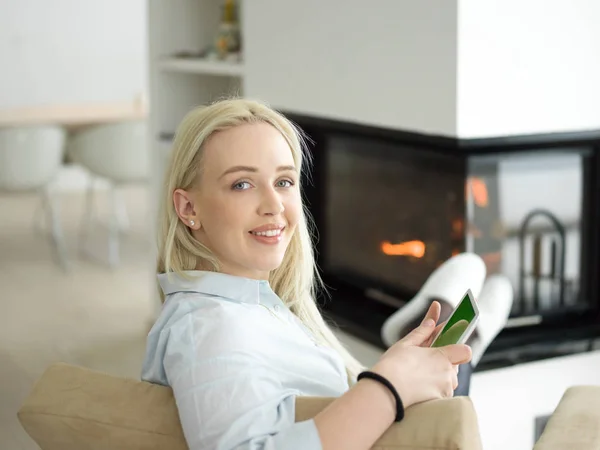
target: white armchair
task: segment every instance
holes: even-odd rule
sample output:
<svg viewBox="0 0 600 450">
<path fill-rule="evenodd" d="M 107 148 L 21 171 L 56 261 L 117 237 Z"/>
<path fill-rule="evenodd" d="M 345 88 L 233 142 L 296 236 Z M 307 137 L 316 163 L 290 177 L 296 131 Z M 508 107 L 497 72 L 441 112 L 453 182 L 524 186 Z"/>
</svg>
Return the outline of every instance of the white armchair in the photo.
<svg viewBox="0 0 600 450">
<path fill-rule="evenodd" d="M 60 220 L 58 198 L 51 186 L 59 172 L 63 162 L 65 139 L 66 132 L 61 127 L 46 125 L 48 126 L 35 126 L 0 128 L 0 192 L 15 193 L 19 192 L 38 191 L 42 199 L 41 208 L 43 216 L 51 226 L 51 234 L 56 252 L 60 263 L 66 269 L 69 265 L 65 243 Z"/>
<path fill-rule="evenodd" d="M 94 201 L 95 197 L 94 178 L 100 178 L 109 181 L 110 191 L 111 216 L 108 222 L 109 233 L 108 254 L 108 263 L 114 267 L 119 263 L 119 232 L 128 228 L 128 219 L 124 201 L 119 192 L 119 187 L 126 184 L 143 183 L 149 179 L 150 171 L 150 154 L 147 142 L 147 127 L 145 121 L 127 121 L 117 123 L 94 126 L 75 133 L 69 140 L 67 147 L 67 151 L 71 160 L 88 170 L 92 177 L 88 191 L 84 221 L 80 245 L 87 254 L 86 245 L 89 230 L 95 220 Z"/>
</svg>

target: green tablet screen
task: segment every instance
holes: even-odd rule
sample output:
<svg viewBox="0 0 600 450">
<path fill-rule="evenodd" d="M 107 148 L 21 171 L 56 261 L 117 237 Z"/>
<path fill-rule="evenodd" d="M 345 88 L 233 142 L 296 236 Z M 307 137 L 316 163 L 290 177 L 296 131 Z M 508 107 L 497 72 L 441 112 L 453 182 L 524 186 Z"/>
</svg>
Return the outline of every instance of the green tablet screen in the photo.
<svg viewBox="0 0 600 450">
<path fill-rule="evenodd" d="M 439 347 L 451 344 L 455 344 L 459 342 L 461 338 L 475 317 L 476 313 L 467 294 L 465 295 L 456 309 L 445 325 L 442 331 L 432 344 L 431 347 Z"/>
</svg>

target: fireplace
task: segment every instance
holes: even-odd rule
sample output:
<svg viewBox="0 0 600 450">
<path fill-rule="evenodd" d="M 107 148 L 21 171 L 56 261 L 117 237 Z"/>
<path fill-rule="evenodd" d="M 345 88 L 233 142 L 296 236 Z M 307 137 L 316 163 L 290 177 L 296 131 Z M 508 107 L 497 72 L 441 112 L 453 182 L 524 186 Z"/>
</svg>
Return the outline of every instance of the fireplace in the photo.
<svg viewBox="0 0 600 450">
<path fill-rule="evenodd" d="M 584 133 L 473 140 L 468 141 L 395 131 L 288 114 L 310 137 L 313 162 L 310 178 L 305 183 L 305 196 L 318 230 L 318 262 L 331 296 L 320 299 L 324 313 L 348 331 L 383 348 L 379 331 L 384 321 L 415 294 L 435 268 L 456 253 L 470 251 L 479 254 L 485 262 L 489 273 L 503 273 L 511 280 L 516 295 L 509 324 L 490 348 L 488 360 L 509 349 L 515 359 L 516 348 L 546 343 L 549 348 L 566 339 L 583 339 L 597 334 L 600 327 L 599 272 L 600 238 L 600 133 Z"/>
<path fill-rule="evenodd" d="M 319 229 L 327 235 L 323 252 L 323 267 L 327 272 L 349 280 L 360 277 L 368 284 L 375 282 L 379 285 L 407 293 L 416 292 L 435 268 L 454 254 L 464 250 L 465 238 L 462 232 L 465 208 L 464 191 L 465 167 L 460 159 L 426 152 L 412 152 L 410 148 L 400 148 L 388 142 L 372 143 L 368 138 L 333 135 L 328 140 L 328 149 L 324 159 L 326 174 L 324 180 L 324 220 Z"/>
</svg>

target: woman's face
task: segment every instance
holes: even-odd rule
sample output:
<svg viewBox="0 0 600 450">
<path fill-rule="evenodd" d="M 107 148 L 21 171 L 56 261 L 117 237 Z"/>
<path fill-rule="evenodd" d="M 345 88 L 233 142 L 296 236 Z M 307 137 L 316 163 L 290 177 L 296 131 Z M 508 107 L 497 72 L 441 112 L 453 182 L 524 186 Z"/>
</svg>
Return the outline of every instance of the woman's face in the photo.
<svg viewBox="0 0 600 450">
<path fill-rule="evenodd" d="M 188 191 L 176 190 L 174 194 L 175 206 L 181 219 L 192 231 L 195 238 L 211 250 L 219 260 L 222 272 L 247 278 L 268 279 L 269 272 L 279 267 L 301 215 L 302 208 L 299 187 L 299 176 L 291 150 L 284 137 L 271 125 L 263 123 L 241 125 L 215 134 L 208 139 L 204 146 L 202 173 L 197 189 Z"/>
</svg>

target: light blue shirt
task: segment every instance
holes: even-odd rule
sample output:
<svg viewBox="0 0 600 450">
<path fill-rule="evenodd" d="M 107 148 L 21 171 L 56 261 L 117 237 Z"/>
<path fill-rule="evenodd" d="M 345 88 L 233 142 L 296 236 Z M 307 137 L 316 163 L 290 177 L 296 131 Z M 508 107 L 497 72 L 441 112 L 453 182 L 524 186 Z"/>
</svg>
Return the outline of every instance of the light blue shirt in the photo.
<svg viewBox="0 0 600 450">
<path fill-rule="evenodd" d="M 197 279 L 190 281 L 171 273 L 158 275 L 160 285 L 166 297 L 162 310 L 148 337 L 146 354 L 142 371 L 142 380 L 172 386 L 185 438 L 191 450 L 256 450 L 260 449 L 315 450 L 323 449 L 313 419 L 295 423 L 295 397 L 300 396 L 338 397 L 349 389 L 344 364 L 338 353 L 331 349 L 317 345 L 310 333 L 272 290 L 267 281 L 249 279 L 213 272 L 189 271 Z"/>
</svg>

